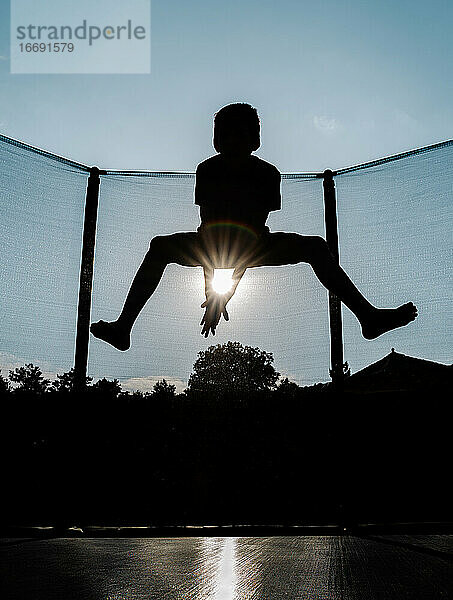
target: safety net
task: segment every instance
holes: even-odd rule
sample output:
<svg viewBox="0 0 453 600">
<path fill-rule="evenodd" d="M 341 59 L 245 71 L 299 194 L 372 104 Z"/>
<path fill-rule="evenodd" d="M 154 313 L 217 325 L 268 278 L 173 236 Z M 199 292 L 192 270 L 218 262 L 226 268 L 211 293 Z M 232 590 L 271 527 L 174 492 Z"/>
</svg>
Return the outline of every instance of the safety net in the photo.
<svg viewBox="0 0 453 600">
<path fill-rule="evenodd" d="M 364 295 L 373 303 L 386 308 L 412 300 L 419 308 L 419 317 L 412 325 L 391 332 L 371 342 L 363 339 L 356 318 L 343 307 L 345 360 L 355 372 L 388 354 L 392 347 L 402 353 L 446 363 L 451 361 L 452 250 L 451 241 L 453 141 L 449 141 L 398 156 L 336 171 L 335 181 L 337 191 L 340 262 Z M 185 386 L 199 351 L 230 340 L 273 353 L 277 371 L 303 386 L 330 380 L 328 295 L 307 264 L 293 266 L 249 268 L 229 304 L 230 322 L 220 321 L 215 338 L 200 336 L 204 297 L 202 269 L 169 265 L 159 286 L 134 326 L 131 349 L 125 354 L 92 337 L 90 341 L 88 376 L 116 378 L 129 389 L 150 389 L 158 377 L 179 383 L 179 391 Z M 2 369 L 30 362 L 41 365 L 47 373 L 63 373 L 73 366 L 84 207 L 88 167 L 0 135 L 2 264 L 0 356 Z M 104 171 L 101 177 L 92 299 L 92 321 L 116 319 L 135 273 L 154 236 L 181 231 L 195 231 L 199 223 L 199 214 L 193 200 L 195 173 Z M 286 231 L 325 236 L 322 180 L 311 172 L 282 175 L 282 210 L 271 214 L 267 223 L 272 231 Z"/>
</svg>

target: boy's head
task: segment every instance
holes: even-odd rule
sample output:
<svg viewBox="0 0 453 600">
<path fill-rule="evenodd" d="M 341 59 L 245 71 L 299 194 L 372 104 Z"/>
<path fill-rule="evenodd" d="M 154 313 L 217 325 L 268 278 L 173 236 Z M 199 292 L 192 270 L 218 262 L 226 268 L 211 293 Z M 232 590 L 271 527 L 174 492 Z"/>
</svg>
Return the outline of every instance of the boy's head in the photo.
<svg viewBox="0 0 453 600">
<path fill-rule="evenodd" d="M 227 154 L 250 153 L 259 148 L 260 144 L 260 124 L 257 110 L 247 103 L 236 103 L 225 106 L 216 113 L 214 119 L 214 128 L 213 143 L 214 147 L 217 152 Z"/>
</svg>

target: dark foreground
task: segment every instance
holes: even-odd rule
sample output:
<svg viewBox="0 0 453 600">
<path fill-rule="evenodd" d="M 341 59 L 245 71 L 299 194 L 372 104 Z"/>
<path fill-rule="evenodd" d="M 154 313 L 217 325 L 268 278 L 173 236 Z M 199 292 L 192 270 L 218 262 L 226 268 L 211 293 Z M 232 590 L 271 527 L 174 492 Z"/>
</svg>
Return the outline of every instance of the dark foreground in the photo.
<svg viewBox="0 0 453 600">
<path fill-rule="evenodd" d="M 73 600 L 171 600 L 175 599 L 220 600 L 360 600 L 445 599 L 453 597 L 453 535 L 393 535 L 353 536 L 321 535 L 290 537 L 233 537 L 109 538 L 4 539 L 1 545 L 0 595 L 3 600 Z"/>
<path fill-rule="evenodd" d="M 0 441 L 4 495 L 0 526 L 50 526 L 125 525 L 180 526 L 192 524 L 304 525 L 308 524 L 452 521 L 449 473 L 451 469 L 451 406 L 447 392 L 376 392 L 335 394 L 321 386 L 309 389 L 288 386 L 273 392 L 215 397 L 205 394 L 171 397 L 110 396 L 93 390 L 81 397 L 69 394 L 19 395 L 11 394 L 2 404 L 4 427 Z"/>
</svg>

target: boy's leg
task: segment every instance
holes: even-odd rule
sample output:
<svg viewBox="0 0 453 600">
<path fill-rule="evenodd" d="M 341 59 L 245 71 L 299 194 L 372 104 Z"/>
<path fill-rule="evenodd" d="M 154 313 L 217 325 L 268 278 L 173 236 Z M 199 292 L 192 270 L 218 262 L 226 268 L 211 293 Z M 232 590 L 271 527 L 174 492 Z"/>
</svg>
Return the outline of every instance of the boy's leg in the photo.
<svg viewBox="0 0 453 600">
<path fill-rule="evenodd" d="M 357 317 L 361 325 L 364 338 L 373 339 L 390 330 L 407 324 L 417 316 L 417 309 L 411 302 L 394 309 L 379 309 L 373 306 L 360 292 L 334 258 L 329 249 L 325 240 L 318 236 L 304 236 L 293 233 L 271 233 L 266 235 L 261 248 L 253 266 L 296 264 L 300 262 L 306 262 L 310 264 L 319 280 L 328 290 L 336 295 Z"/>
<path fill-rule="evenodd" d="M 134 278 L 128 293 L 121 313 L 116 321 L 110 322 L 101 321 L 92 324 L 90 329 L 93 335 L 109 343 L 120 350 L 127 350 L 130 345 L 130 334 L 135 321 L 148 300 L 157 287 L 167 265 L 171 263 L 175 263 L 185 266 L 201 266 L 202 254 L 199 242 L 199 234 L 190 232 L 163 236 L 158 236 L 152 239 L 149 249 L 142 262 Z"/>
</svg>

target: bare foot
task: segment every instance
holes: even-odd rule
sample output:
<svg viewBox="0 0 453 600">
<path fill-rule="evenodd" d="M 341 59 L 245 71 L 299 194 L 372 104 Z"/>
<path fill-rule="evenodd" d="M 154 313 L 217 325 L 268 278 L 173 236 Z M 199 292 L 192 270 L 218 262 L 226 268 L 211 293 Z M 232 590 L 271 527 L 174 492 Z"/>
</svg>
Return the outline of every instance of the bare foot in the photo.
<svg viewBox="0 0 453 600">
<path fill-rule="evenodd" d="M 124 329 L 117 325 L 117 321 L 111 322 L 106 322 L 101 320 L 90 325 L 90 332 L 96 337 L 110 344 L 119 350 L 124 351 L 128 350 L 130 346 L 130 331 Z"/>
<path fill-rule="evenodd" d="M 361 323 L 363 336 L 367 339 L 374 339 L 389 331 L 406 325 L 417 317 L 417 309 L 413 303 L 409 302 L 397 308 L 391 309 L 376 309 L 368 320 Z"/>
</svg>

